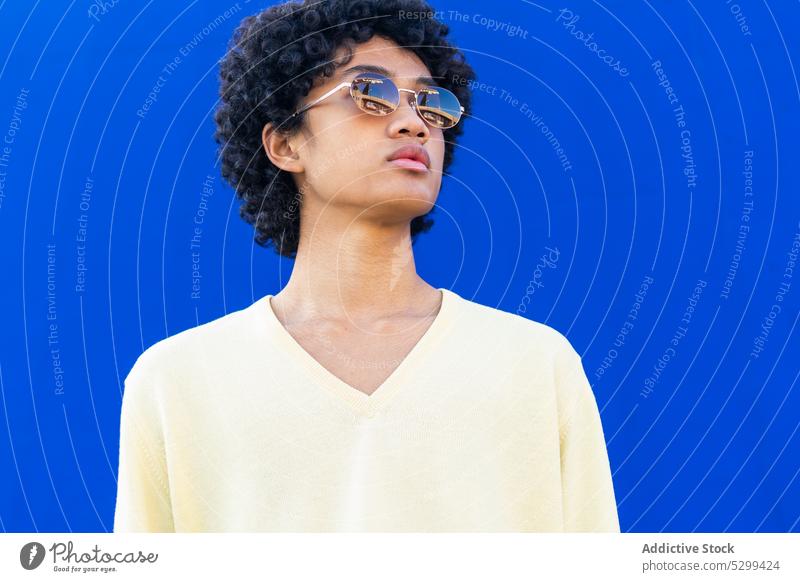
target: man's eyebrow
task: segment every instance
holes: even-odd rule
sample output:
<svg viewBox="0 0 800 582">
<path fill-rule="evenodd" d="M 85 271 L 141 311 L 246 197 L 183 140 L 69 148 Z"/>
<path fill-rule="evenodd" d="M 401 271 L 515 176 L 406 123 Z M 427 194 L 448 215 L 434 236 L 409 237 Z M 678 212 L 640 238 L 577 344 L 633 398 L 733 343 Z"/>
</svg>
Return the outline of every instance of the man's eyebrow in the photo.
<svg viewBox="0 0 800 582">
<path fill-rule="evenodd" d="M 354 72 L 371 72 L 392 78 L 395 74 L 384 67 L 378 65 L 360 64 L 348 68 L 340 73 L 340 78 Z M 417 84 L 428 85 L 437 85 L 436 81 L 431 77 L 427 76 L 418 76 L 415 81 Z"/>
</svg>

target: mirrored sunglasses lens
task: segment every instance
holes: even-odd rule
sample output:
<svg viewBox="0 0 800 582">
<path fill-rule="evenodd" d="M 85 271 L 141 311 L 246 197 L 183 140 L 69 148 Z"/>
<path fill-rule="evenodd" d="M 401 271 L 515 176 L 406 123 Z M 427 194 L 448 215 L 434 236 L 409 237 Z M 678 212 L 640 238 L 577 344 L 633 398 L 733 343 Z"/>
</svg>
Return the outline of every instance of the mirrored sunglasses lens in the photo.
<svg viewBox="0 0 800 582">
<path fill-rule="evenodd" d="M 419 92 L 417 100 L 417 108 L 421 116 L 434 127 L 443 128 L 449 128 L 455 126 L 458 122 L 461 116 L 460 104 L 456 96 L 448 90 L 440 87 L 427 87 Z"/>
<path fill-rule="evenodd" d="M 375 115 L 387 115 L 393 112 L 399 104 L 399 91 L 392 81 L 382 76 L 374 74 L 361 75 L 354 80 L 351 87 L 351 94 L 358 107 L 368 113 Z"/>
</svg>

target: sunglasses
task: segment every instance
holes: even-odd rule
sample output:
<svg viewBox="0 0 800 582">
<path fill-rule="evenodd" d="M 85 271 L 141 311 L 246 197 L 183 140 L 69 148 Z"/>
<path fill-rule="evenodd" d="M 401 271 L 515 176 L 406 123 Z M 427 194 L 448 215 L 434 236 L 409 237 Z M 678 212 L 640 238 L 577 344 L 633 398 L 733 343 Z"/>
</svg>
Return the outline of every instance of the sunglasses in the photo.
<svg viewBox="0 0 800 582">
<path fill-rule="evenodd" d="M 450 90 L 436 86 L 426 86 L 419 91 L 400 88 L 389 78 L 376 73 L 362 73 L 351 81 L 342 83 L 311 103 L 304 106 L 290 117 L 294 117 L 314 106 L 343 88 L 348 87 L 350 95 L 360 110 L 375 116 L 385 116 L 394 112 L 400 104 L 400 92 L 410 93 L 414 96 L 413 100 L 409 98 L 409 102 L 420 117 L 429 125 L 436 128 L 445 129 L 453 127 L 458 123 L 464 110 L 457 98 Z"/>
</svg>

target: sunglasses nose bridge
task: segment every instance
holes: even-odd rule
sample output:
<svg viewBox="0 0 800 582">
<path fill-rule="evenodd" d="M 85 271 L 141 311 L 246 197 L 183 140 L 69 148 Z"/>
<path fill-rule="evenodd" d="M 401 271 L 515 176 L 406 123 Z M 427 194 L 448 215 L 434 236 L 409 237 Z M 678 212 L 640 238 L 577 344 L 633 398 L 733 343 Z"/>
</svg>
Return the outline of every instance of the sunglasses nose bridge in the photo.
<svg viewBox="0 0 800 582">
<path fill-rule="evenodd" d="M 414 90 L 402 88 L 398 88 L 399 94 L 406 93 L 407 97 L 407 101 L 412 111 L 424 121 L 427 126 L 428 124 L 424 118 L 418 108 L 418 93 Z"/>
<path fill-rule="evenodd" d="M 398 93 L 407 93 L 407 100 L 410 106 L 414 109 L 416 109 L 417 93 L 413 90 L 402 88 L 398 88 Z M 402 99 L 402 94 L 401 97 Z"/>
</svg>

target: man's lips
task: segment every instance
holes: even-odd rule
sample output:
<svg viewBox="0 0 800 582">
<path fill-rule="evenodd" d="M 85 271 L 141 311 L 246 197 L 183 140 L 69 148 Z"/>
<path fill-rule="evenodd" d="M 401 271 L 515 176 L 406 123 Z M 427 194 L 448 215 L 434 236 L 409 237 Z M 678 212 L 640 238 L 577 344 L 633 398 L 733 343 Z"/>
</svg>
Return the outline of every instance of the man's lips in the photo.
<svg viewBox="0 0 800 582">
<path fill-rule="evenodd" d="M 427 152 L 422 146 L 416 145 L 408 145 L 400 148 L 388 157 L 388 161 L 397 166 L 422 172 L 428 172 L 430 164 L 430 158 Z"/>
<path fill-rule="evenodd" d="M 422 163 L 418 161 L 407 158 L 398 158 L 390 161 L 391 164 L 407 169 L 415 170 L 421 172 L 428 172 L 428 168 Z"/>
</svg>

